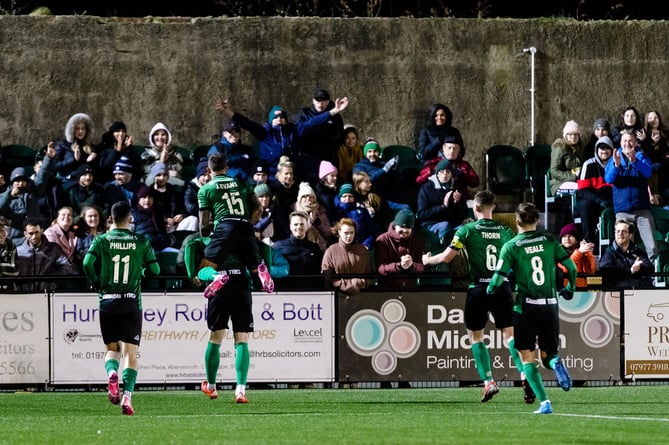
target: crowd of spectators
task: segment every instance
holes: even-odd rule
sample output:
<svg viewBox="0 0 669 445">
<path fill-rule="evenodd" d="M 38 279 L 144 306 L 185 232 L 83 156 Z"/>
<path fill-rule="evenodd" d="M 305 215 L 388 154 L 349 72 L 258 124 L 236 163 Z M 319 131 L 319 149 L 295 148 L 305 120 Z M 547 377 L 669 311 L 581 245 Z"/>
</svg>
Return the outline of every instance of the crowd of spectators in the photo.
<svg viewBox="0 0 669 445">
<path fill-rule="evenodd" d="M 98 140 L 92 119 L 85 113 L 75 113 L 67 120 L 62 137 L 51 141 L 35 153 L 35 165 L 17 167 L 0 177 L 0 274 L 5 277 L 80 274 L 82 258 L 94 237 L 108 229 L 109 211 L 113 203 L 126 200 L 132 208 L 133 230 L 148 237 L 156 252 L 183 250 L 184 235 L 199 235 L 198 191 L 212 178 L 206 158 L 213 153 L 225 154 L 228 174 L 257 195 L 259 206 L 252 221 L 257 239 L 279 256 L 285 256 L 291 275 L 378 272 L 380 279 L 303 280 L 305 288 L 332 285 L 352 294 L 372 284 L 381 287 L 416 288 L 418 274 L 433 270 L 419 261 L 427 251 L 426 240 L 435 235 L 443 247 L 458 227 L 472 218 L 471 197 L 481 185 L 480 176 L 465 158 L 465 141 L 448 106 L 436 102 L 428 112 L 428 121 L 418 133 L 414 154 L 421 167 L 415 178 L 415 199 L 400 201 L 402 162 L 398 155 L 384 156 L 384 146 L 374 137 L 363 138 L 357 126 L 345 123 L 344 113 L 350 102 L 346 96 L 332 99 L 327 89 L 316 88 L 309 104 L 291 116 L 280 104 L 270 108 L 266 122 L 256 122 L 233 110 L 231 99 L 219 100 L 214 107 L 222 116 L 220 137 L 200 159 L 174 144 L 172 130 L 160 121 L 151 127 L 146 145 L 137 145 L 122 121 L 113 121 Z M 600 262 L 580 273 L 613 275 L 610 268 L 620 267 L 624 255 L 611 259 L 614 252 L 644 252 L 644 258 L 629 265 L 638 274 L 651 275 L 664 246 L 657 244 L 653 211 L 669 205 L 667 130 L 658 111 L 648 111 L 644 120 L 634 107 L 628 107 L 613 127 L 606 118 L 596 118 L 588 138 L 578 123 L 570 119 L 552 145 L 549 191 L 575 194 L 577 220 L 567 211 L 561 225 L 569 228 L 558 236 L 569 252 Z M 616 223 L 616 237 L 601 247 L 601 212 L 612 208 Z M 618 224 L 628 224 L 629 241 L 618 239 Z M 278 289 L 299 287 L 299 283 L 286 279 L 278 281 Z M 244 143 L 244 130 L 254 137 L 255 143 Z M 353 255 L 355 262 L 339 264 Z M 4 281 L 4 289 L 17 287 Z"/>
</svg>

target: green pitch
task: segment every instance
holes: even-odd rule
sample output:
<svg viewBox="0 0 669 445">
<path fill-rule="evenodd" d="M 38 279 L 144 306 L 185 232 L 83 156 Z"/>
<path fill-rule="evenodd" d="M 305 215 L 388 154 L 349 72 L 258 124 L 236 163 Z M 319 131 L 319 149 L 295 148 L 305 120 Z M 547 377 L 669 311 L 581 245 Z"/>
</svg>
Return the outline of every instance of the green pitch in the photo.
<svg viewBox="0 0 669 445">
<path fill-rule="evenodd" d="M 551 415 L 535 415 L 531 412 L 539 405 L 524 405 L 521 388 L 501 387 L 498 395 L 488 403 L 479 402 L 481 387 L 425 389 L 382 389 L 248 390 L 250 404 L 234 404 L 232 390 L 219 391 L 219 399 L 211 400 L 196 390 L 168 391 L 137 391 L 132 395 L 136 416 L 122 416 L 119 407 L 109 403 L 105 392 L 68 392 L 0 393 L 0 444 L 98 444 L 125 443 L 148 444 L 301 444 L 318 445 L 341 444 L 547 444 L 653 444 L 666 443 L 669 426 L 669 386 L 612 386 L 592 388 L 582 387 L 565 392 L 555 387 L 547 388 L 555 413 Z"/>
</svg>

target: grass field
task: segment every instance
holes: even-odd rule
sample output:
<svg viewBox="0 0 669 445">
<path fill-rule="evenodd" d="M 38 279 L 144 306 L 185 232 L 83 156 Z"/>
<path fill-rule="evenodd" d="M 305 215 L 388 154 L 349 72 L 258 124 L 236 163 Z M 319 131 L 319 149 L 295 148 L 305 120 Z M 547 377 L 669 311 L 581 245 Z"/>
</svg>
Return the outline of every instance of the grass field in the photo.
<svg viewBox="0 0 669 445">
<path fill-rule="evenodd" d="M 314 389 L 249 390 L 250 404 L 235 405 L 232 391 L 219 391 L 219 399 L 211 400 L 196 390 L 168 391 L 137 391 L 132 395 L 136 416 L 122 416 L 119 407 L 109 403 L 105 392 L 72 392 L 0 393 L 0 444 L 102 444 L 117 443 L 156 444 L 349 444 L 602 444 L 660 444 L 669 442 L 669 386 L 611 386 L 574 388 L 568 393 L 555 387 L 547 388 L 555 413 L 551 415 L 533 415 L 532 410 L 539 406 L 523 404 L 521 388 L 503 387 L 491 402 L 479 402 L 481 388 L 397 389 Z"/>
</svg>

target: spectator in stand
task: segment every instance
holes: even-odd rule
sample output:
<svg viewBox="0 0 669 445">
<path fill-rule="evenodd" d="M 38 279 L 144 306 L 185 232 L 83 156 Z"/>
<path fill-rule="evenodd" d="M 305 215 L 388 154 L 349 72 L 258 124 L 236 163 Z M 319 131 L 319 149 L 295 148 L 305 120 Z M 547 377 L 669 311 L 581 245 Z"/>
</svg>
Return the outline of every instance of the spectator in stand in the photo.
<svg viewBox="0 0 669 445">
<path fill-rule="evenodd" d="M 565 125 L 563 129 L 562 137 L 555 140 L 552 145 L 550 170 L 550 182 L 551 194 L 555 195 L 558 189 L 562 188 L 569 191 L 576 190 L 577 186 L 576 182 L 580 171 L 583 150 L 582 145 L 581 136 L 578 124 L 574 121 L 570 119 Z"/>
<path fill-rule="evenodd" d="M 667 142 L 666 133 L 660 128 L 650 128 L 650 124 L 647 129 L 647 138 L 642 144 L 642 150 L 651 163 L 652 169 L 652 173 L 649 179 L 649 184 L 651 192 L 651 205 L 663 206 L 666 205 L 669 194 L 669 146 Z M 646 117 L 652 119 L 653 113 L 656 116 L 654 122 L 660 119 L 655 112 L 649 112 Z M 654 124 L 657 125 L 661 127 L 661 124 Z"/>
<path fill-rule="evenodd" d="M 583 160 L 589 159 L 595 156 L 596 152 L 596 144 L 600 138 L 605 136 L 610 137 L 611 133 L 611 129 L 610 124 L 608 120 L 604 118 L 599 118 L 594 121 L 593 127 L 593 132 L 588 142 L 584 148 L 583 155 Z"/>
<path fill-rule="evenodd" d="M 259 184 L 265 184 L 269 182 L 269 166 L 267 162 L 261 159 L 255 162 L 252 168 L 251 173 L 249 176 L 249 184 L 253 187 Z"/>
<path fill-rule="evenodd" d="M 141 182 L 133 178 L 132 172 L 133 168 L 126 157 L 122 156 L 114 166 L 113 173 L 115 179 L 104 186 L 104 214 L 107 219 L 110 215 L 110 210 L 112 205 L 117 202 L 122 201 L 128 202 L 131 208 L 135 208 L 138 202 L 137 193 L 140 187 L 144 186 Z"/>
<path fill-rule="evenodd" d="M 66 123 L 64 134 L 65 138 L 57 140 L 55 143 L 56 152 L 55 161 L 55 166 L 56 172 L 65 185 L 69 182 L 71 174 L 78 169 L 80 165 L 87 163 L 93 165 L 97 165 L 97 157 L 92 140 L 94 125 L 89 115 L 82 113 L 78 113 L 71 116 Z"/>
<path fill-rule="evenodd" d="M 24 167 L 15 167 L 10 176 L 10 186 L 0 196 L 0 213 L 12 223 L 8 231 L 8 235 L 17 246 L 23 242 L 23 236 L 24 230 L 19 230 L 19 226 L 24 224 L 25 220 L 28 218 L 44 219 L 40 212 L 39 203 L 39 186 L 43 184 L 44 178 L 44 171 L 36 177 L 35 183 L 27 177 Z"/>
<path fill-rule="evenodd" d="M 356 163 L 360 162 L 363 156 L 362 149 L 360 142 L 359 134 L 356 128 L 352 126 L 346 126 L 344 132 L 344 142 L 339 148 L 337 152 L 338 178 L 340 183 L 351 182 L 352 178 L 351 176 L 353 167 Z"/>
<path fill-rule="evenodd" d="M 618 219 L 615 224 L 615 238 L 613 242 L 600 258 L 599 270 L 602 275 L 604 287 L 608 289 L 612 288 L 627 289 L 652 288 L 652 281 L 651 276 L 654 271 L 654 266 L 644 251 L 634 245 L 634 225 L 630 220 Z"/>
<path fill-rule="evenodd" d="M 338 212 L 335 203 L 335 199 L 338 195 L 338 170 L 333 164 L 327 161 L 321 161 L 319 169 L 319 182 L 315 185 L 315 190 L 319 203 L 324 207 L 331 226 L 336 223 L 338 216 Z"/>
<path fill-rule="evenodd" d="M 340 186 L 339 194 L 336 200 L 336 205 L 341 216 L 339 220 L 342 218 L 347 218 L 355 222 L 356 227 L 355 232 L 356 238 L 356 242 L 369 250 L 373 249 L 373 245 L 375 240 L 378 235 L 378 230 L 366 208 L 361 204 L 356 202 L 354 191 L 352 184 L 347 183 Z"/>
<path fill-rule="evenodd" d="M 296 125 L 288 122 L 286 112 L 282 107 L 275 105 L 268 114 L 268 122 L 261 124 L 257 123 L 242 115 L 233 111 L 230 99 L 217 101 L 216 108 L 224 113 L 228 119 L 232 119 L 242 128 L 250 132 L 259 142 L 260 158 L 266 161 L 269 165 L 270 178 L 275 177 L 281 156 L 287 156 L 294 162 L 299 162 L 299 167 L 307 166 L 311 162 L 310 155 L 301 151 L 300 144 L 301 135 L 312 128 L 327 124 L 330 118 L 344 110 L 348 105 L 348 98 L 344 97 L 335 101 L 335 106 L 328 111 L 324 111 L 311 118 Z M 317 175 L 317 170 L 312 173 Z M 317 162 L 314 168 L 318 168 Z"/>
<path fill-rule="evenodd" d="M 57 244 L 66 256 L 71 265 L 72 273 L 78 274 L 80 270 L 77 264 L 80 259 L 77 256 L 77 240 L 73 226 L 74 216 L 72 207 L 62 207 L 58 212 L 57 218 L 51 224 L 48 228 L 44 230 L 44 235 L 48 241 Z"/>
<path fill-rule="evenodd" d="M 370 138 L 365 142 L 363 149 L 364 156 L 359 163 L 355 164 L 351 173 L 363 172 L 367 173 L 374 187 L 373 191 L 387 201 L 389 208 L 397 210 L 404 208 L 408 208 L 408 205 L 394 201 L 390 198 L 402 187 L 398 170 L 399 154 L 385 162 L 381 161 L 381 156 L 382 150 L 377 140 Z"/>
<path fill-rule="evenodd" d="M 434 170 L 437 164 L 443 159 L 447 159 L 450 163 L 452 167 L 455 181 L 458 187 L 468 191 L 467 199 L 471 197 L 471 193 L 469 192 L 469 188 L 477 188 L 480 184 L 480 178 L 469 162 L 463 159 L 464 155 L 464 150 L 462 147 L 462 142 L 457 136 L 447 135 L 444 139 L 440 155 L 436 158 L 426 161 L 416 180 L 417 185 L 421 185 L 427 182 L 428 178 L 434 174 Z"/>
<path fill-rule="evenodd" d="M 257 197 L 261 207 L 261 213 L 258 221 L 254 224 L 254 228 L 257 238 L 269 246 L 273 245 L 272 239 L 274 235 L 272 204 L 272 196 L 270 188 L 267 184 L 259 184 L 253 189 Z"/>
<path fill-rule="evenodd" d="M 284 239 L 290 236 L 289 221 L 288 217 L 293 210 L 298 194 L 299 188 L 296 182 L 294 174 L 294 165 L 287 156 L 282 156 L 277 169 L 275 185 L 272 189 L 273 199 L 273 214 L 274 234 L 273 241 Z"/>
<path fill-rule="evenodd" d="M 619 123 L 611 129 L 611 138 L 615 146 L 620 146 L 621 142 L 621 135 L 624 130 L 630 130 L 637 140 L 640 145 L 646 137 L 646 130 L 645 130 L 641 115 L 637 109 L 632 106 L 628 106 L 621 115 Z"/>
<path fill-rule="evenodd" d="M 459 130 L 451 125 L 453 116 L 451 111 L 446 105 L 439 103 L 434 103 L 430 109 L 430 121 L 426 126 L 422 128 L 419 134 L 417 156 L 424 163 L 432 159 L 437 158 L 447 135 L 456 136 L 461 143 L 461 148 L 465 149 Z"/>
<path fill-rule="evenodd" d="M 142 235 L 149 240 L 156 253 L 160 252 L 168 248 L 173 247 L 174 241 L 174 237 L 168 234 L 166 219 L 161 208 L 154 205 L 154 198 L 150 188 L 142 184 L 138 191 L 138 202 L 136 207 L 132 211 L 133 220 L 135 228 L 134 232 Z"/>
<path fill-rule="evenodd" d="M 302 213 L 307 216 L 307 222 L 306 235 L 307 239 L 317 244 L 323 252 L 331 242 L 332 236 L 332 229 L 324 207 L 318 202 L 315 192 L 308 182 L 302 182 L 299 186 L 297 199 L 294 206 L 294 211 Z M 291 226 L 291 233 L 293 232 Z"/>
<path fill-rule="evenodd" d="M 106 222 L 103 218 L 101 209 L 96 206 L 84 206 L 82 209 L 78 219 L 79 223 L 75 231 L 77 239 L 76 248 L 77 252 L 76 257 L 78 266 L 82 266 L 83 259 L 91 245 L 93 240 L 98 235 L 106 232 L 107 227 Z"/>
<path fill-rule="evenodd" d="M 177 186 L 184 186 L 184 181 L 183 172 L 184 158 L 176 146 L 172 146 L 172 135 L 168 128 L 165 124 L 158 122 L 151 129 L 149 135 L 149 144 L 141 155 L 141 159 L 143 164 L 144 176 L 148 176 L 151 172 L 151 168 L 155 163 L 160 162 L 166 165 L 168 170 L 170 183 Z"/>
<path fill-rule="evenodd" d="M 363 246 L 356 242 L 356 224 L 351 218 L 342 218 L 336 224 L 332 231 L 339 238 L 338 242 L 328 247 L 324 254 L 321 266 L 321 271 L 325 276 L 326 283 L 347 295 L 356 295 L 370 284 L 366 277 L 354 277 L 330 278 L 332 274 L 369 274 L 373 273 L 369 252 Z"/>
<path fill-rule="evenodd" d="M 240 126 L 235 121 L 226 121 L 222 127 L 222 135 L 220 141 L 213 144 L 208 153 L 208 155 L 218 152 L 225 153 L 228 165 L 228 171 L 227 175 L 241 180 L 247 182 L 253 166 L 256 161 L 256 158 L 251 147 L 242 142 L 242 135 Z"/>
<path fill-rule="evenodd" d="M 78 217 L 84 207 L 95 206 L 103 207 L 104 203 L 104 189 L 102 185 L 94 181 L 94 170 L 89 164 L 83 164 L 76 172 L 72 174 L 72 179 L 77 181 L 70 186 L 66 191 L 68 198 L 68 202 L 75 216 L 74 225 L 79 223 Z"/>
<path fill-rule="evenodd" d="M 40 213 L 45 223 L 55 219 L 59 208 L 68 203 L 68 198 L 62 181 L 55 176 L 54 157 L 47 154 L 50 153 L 55 154 L 55 149 L 51 143 L 52 148 L 50 151 L 48 145 L 37 152 L 35 156 L 35 162 L 33 166 L 34 174 L 29 178 L 36 184 L 40 181 L 36 178 L 40 177 L 44 180 L 38 188 L 39 196 L 39 207 Z M 73 175 L 76 175 L 76 171 Z M 75 181 L 71 181 L 70 184 Z"/>
<path fill-rule="evenodd" d="M 414 233 L 415 217 L 411 210 L 404 209 L 397 212 L 393 220 L 389 223 L 387 231 L 376 238 L 374 245 L 374 255 L 377 272 L 385 278 L 379 280 L 379 286 L 396 290 L 416 290 L 418 276 L 424 272 L 425 267 L 422 262 L 422 256 L 426 253 L 425 240 L 419 235 Z"/>
<path fill-rule="evenodd" d="M 632 130 L 623 130 L 621 137 L 621 148 L 615 149 L 613 153 L 613 161 L 607 164 L 605 172 L 605 181 L 613 185 L 613 203 L 616 219 L 625 219 L 633 222 L 636 226 L 647 253 L 648 258 L 653 261 L 657 253 L 654 235 L 655 224 L 651 209 L 648 181 L 652 172 L 652 167 L 649 160 L 641 150 L 637 150 L 638 143 L 635 135 Z"/>
<path fill-rule="evenodd" d="M 185 211 L 184 206 L 184 197 L 180 190 L 168 182 L 169 178 L 169 174 L 166 165 L 161 162 L 156 162 L 152 167 L 150 173 L 147 178 L 146 185 L 150 188 L 153 199 L 154 205 L 165 218 L 168 233 L 172 233 L 183 220 Z"/>
<path fill-rule="evenodd" d="M 128 134 L 126 126 L 122 121 L 116 121 L 111 124 L 107 132 L 103 133 L 102 140 L 97 149 L 99 162 L 94 172 L 96 181 L 101 184 L 105 184 L 114 179 L 112 172 L 115 164 L 119 161 L 122 156 L 125 156 L 133 167 L 132 175 L 136 178 L 141 178 L 144 174 L 140 157 L 135 150 L 133 146 L 134 141 L 133 136 Z"/>
<path fill-rule="evenodd" d="M 376 227 L 377 232 L 381 232 L 381 229 L 386 227 L 388 223 L 392 220 L 394 213 L 390 208 L 387 201 L 377 194 L 373 192 L 373 185 L 368 174 L 360 170 L 352 175 L 355 199 L 357 203 L 362 204 L 368 211 Z"/>
<path fill-rule="evenodd" d="M 314 182 L 317 178 L 318 169 L 321 161 L 337 162 L 337 153 L 344 140 L 344 127 L 343 120 L 339 112 L 329 115 L 325 121 L 318 125 L 310 125 L 310 121 L 322 113 L 329 112 L 335 108 L 336 102 L 332 102 L 328 91 L 318 87 L 313 93 L 311 106 L 303 108 L 298 112 L 295 121 L 300 132 L 300 143 L 301 151 L 309 156 L 309 164 L 305 166 L 306 173 L 302 179 Z"/>
<path fill-rule="evenodd" d="M 17 249 L 15 244 L 13 242 L 7 235 L 8 222 L 5 218 L 0 216 L 0 277 L 4 277 L 0 283 L 0 290 L 16 290 L 16 283 L 12 280 L 7 280 L 6 277 L 14 277 L 18 276 L 18 270 L 16 264 Z"/>
<path fill-rule="evenodd" d="M 309 227 L 309 219 L 308 215 L 300 211 L 295 211 L 290 214 L 290 226 L 291 234 L 289 238 L 275 242 L 272 248 L 274 252 L 278 252 L 289 262 L 289 270 L 290 276 L 276 282 L 280 289 L 323 289 L 323 284 L 322 278 L 294 278 L 293 275 L 319 275 L 323 256 L 323 252 L 320 246 L 316 243 L 308 239 L 307 234 Z"/>
<path fill-rule="evenodd" d="M 17 248 L 17 268 L 21 277 L 37 277 L 73 274 L 72 265 L 65 254 L 57 244 L 51 242 L 44 236 L 40 220 L 30 217 L 25 219 L 24 226 L 24 241 Z M 18 288 L 25 291 L 35 291 L 54 290 L 57 286 L 53 283 L 33 280 L 27 281 L 21 281 Z"/>
<path fill-rule="evenodd" d="M 184 194 L 184 218 L 177 227 L 177 230 L 199 231 L 199 206 L 197 196 L 200 188 L 210 180 L 211 176 L 208 167 L 208 157 L 202 157 L 199 161 L 196 170 L 196 174 L 194 178 L 186 183 Z"/>
<path fill-rule="evenodd" d="M 605 171 L 613 152 L 613 145 L 611 139 L 607 136 L 603 136 L 596 142 L 596 152 L 595 156 L 585 161 L 582 167 L 578 181 L 578 188 L 576 192 L 576 204 L 580 217 L 584 241 L 595 243 L 598 248 L 597 226 L 601 214 L 604 209 L 612 206 L 612 186 L 605 181 Z"/>
<path fill-rule="evenodd" d="M 578 238 L 578 229 L 575 223 L 569 223 L 562 228 L 559 235 L 561 244 L 575 264 L 577 269 L 577 274 L 582 274 L 591 275 L 597 273 L 597 262 L 593 252 L 595 244 L 582 239 L 579 243 Z M 562 264 L 558 262 L 556 273 L 556 281 L 558 285 L 567 286 L 568 282 L 567 276 L 568 272 L 567 268 Z M 576 282 L 576 288 L 587 288 L 587 281 L 585 277 L 577 277 Z"/>
<path fill-rule="evenodd" d="M 460 225 L 467 216 L 468 210 L 465 195 L 466 191 L 458 188 L 455 182 L 450 161 L 443 159 L 437 165 L 435 172 L 426 183 L 421 186 L 418 196 L 418 209 L 417 214 L 421 227 L 436 233 L 442 241 L 446 238 L 446 234 Z"/>
</svg>

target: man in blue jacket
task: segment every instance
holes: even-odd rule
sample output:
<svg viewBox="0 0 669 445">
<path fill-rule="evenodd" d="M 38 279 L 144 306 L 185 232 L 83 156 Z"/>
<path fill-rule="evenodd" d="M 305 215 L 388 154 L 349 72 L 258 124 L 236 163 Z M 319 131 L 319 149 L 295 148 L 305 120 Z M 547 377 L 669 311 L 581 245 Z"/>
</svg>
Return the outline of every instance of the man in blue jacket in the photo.
<svg viewBox="0 0 669 445">
<path fill-rule="evenodd" d="M 613 203 L 616 219 L 624 219 L 633 221 L 638 230 L 648 256 L 652 263 L 657 253 L 657 249 L 654 237 L 655 224 L 651 211 L 651 207 L 648 189 L 648 181 L 652 172 L 651 162 L 641 150 L 637 151 L 637 140 L 635 134 L 630 130 L 624 130 L 621 134 L 621 147 L 613 151 L 613 161 L 607 164 L 605 172 L 605 181 L 613 186 Z"/>
</svg>

